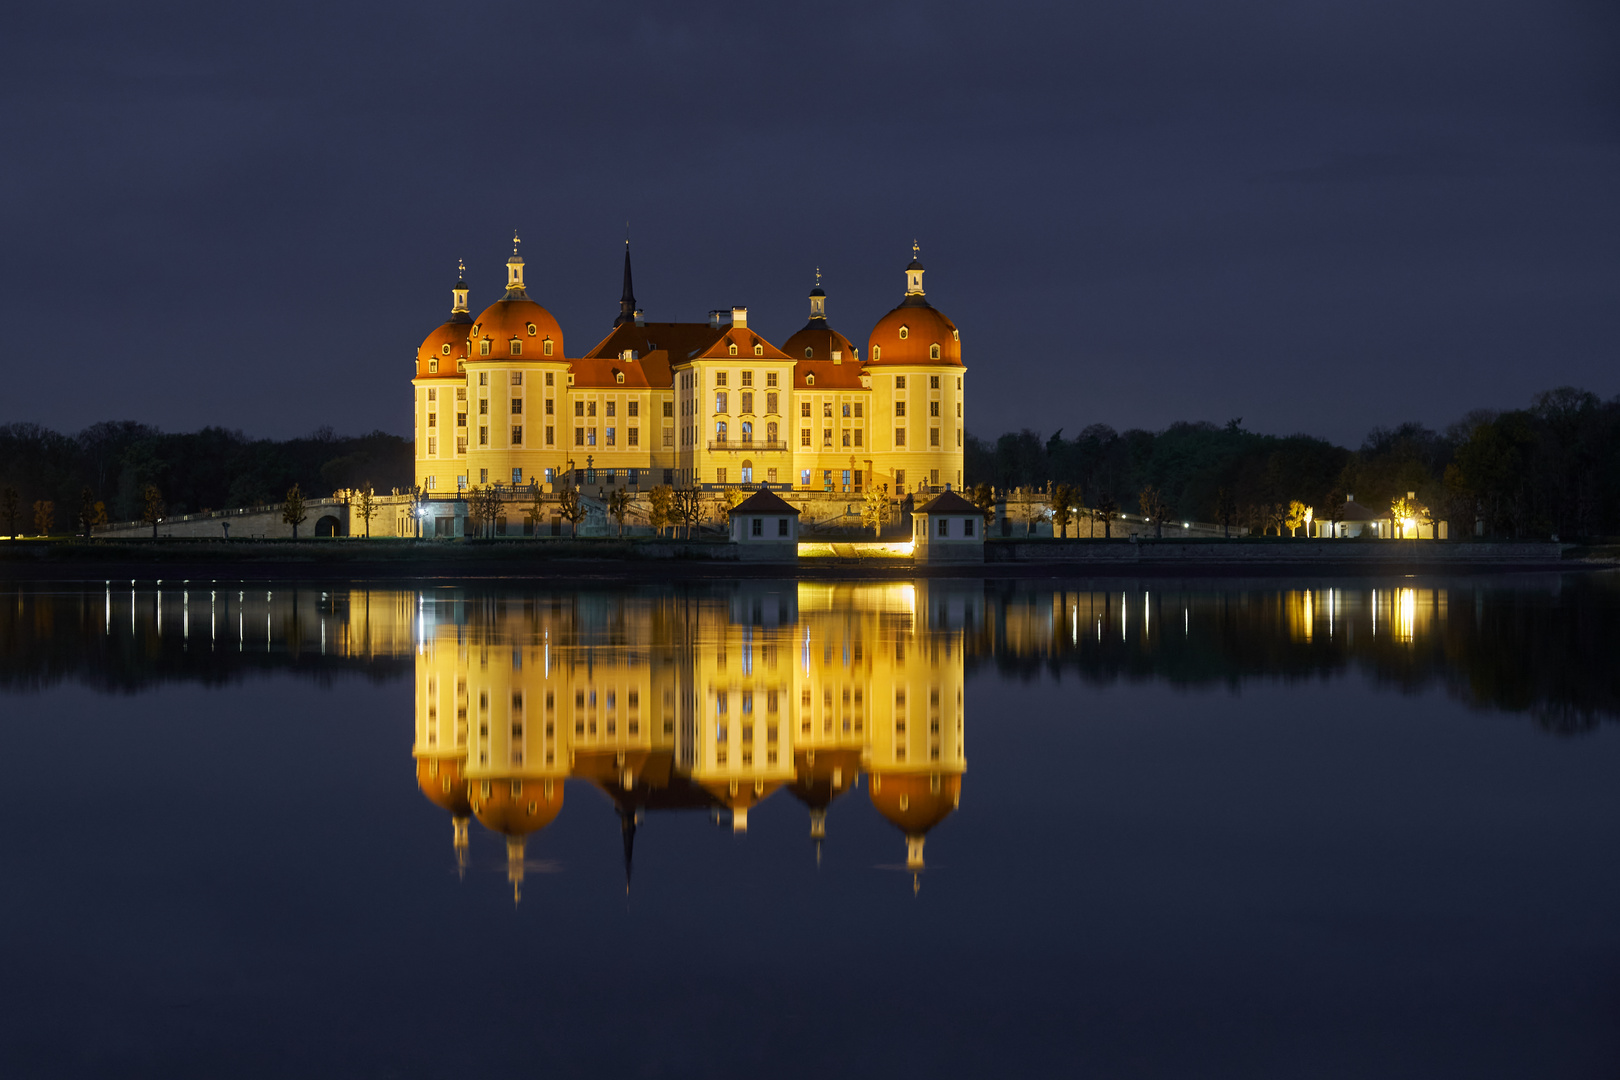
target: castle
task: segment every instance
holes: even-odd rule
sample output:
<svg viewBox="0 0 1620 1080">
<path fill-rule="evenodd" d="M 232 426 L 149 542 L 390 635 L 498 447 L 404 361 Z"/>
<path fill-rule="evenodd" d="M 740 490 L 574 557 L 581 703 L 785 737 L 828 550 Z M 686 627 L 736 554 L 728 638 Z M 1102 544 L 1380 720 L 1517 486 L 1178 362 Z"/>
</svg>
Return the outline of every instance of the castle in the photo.
<svg viewBox="0 0 1620 1080">
<path fill-rule="evenodd" d="M 774 489 L 855 494 L 876 489 L 895 495 L 960 488 L 962 482 L 964 377 L 959 333 L 953 321 L 926 301 L 915 244 L 902 300 L 871 329 L 864 362 L 859 348 L 830 326 L 818 273 L 806 325 L 778 347 L 749 327 L 746 307 L 712 311 L 706 322 L 648 322 L 635 301 L 627 241 L 619 314 L 603 340 L 571 357 L 559 322 L 527 292 L 516 236 L 503 297 L 473 317 L 464 268 L 454 288 L 452 314 L 416 350 L 414 390 L 415 483 L 431 498 L 454 498 L 472 486 L 558 488 L 559 483 L 597 494 L 667 485 L 708 489 L 767 484 Z"/>
</svg>

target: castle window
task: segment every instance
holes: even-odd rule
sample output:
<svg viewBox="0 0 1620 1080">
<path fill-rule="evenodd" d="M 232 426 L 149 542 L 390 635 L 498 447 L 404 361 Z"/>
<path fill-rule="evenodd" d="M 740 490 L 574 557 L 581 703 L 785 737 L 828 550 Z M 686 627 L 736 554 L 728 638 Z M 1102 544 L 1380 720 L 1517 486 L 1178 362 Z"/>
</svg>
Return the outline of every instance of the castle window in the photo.
<svg viewBox="0 0 1620 1080">
<path fill-rule="evenodd" d="M 622 385 L 625 381 L 625 376 L 623 371 L 616 371 L 615 374 L 616 383 Z"/>
<path fill-rule="evenodd" d="M 545 400 L 544 411 L 546 415 L 553 415 L 555 402 L 553 398 L 547 398 Z"/>
<path fill-rule="evenodd" d="M 480 341 L 480 356 L 486 356 L 491 355 L 492 340 L 486 338 Z"/>
<path fill-rule="evenodd" d="M 906 376 L 895 376 L 895 389 L 906 389 Z"/>
<path fill-rule="evenodd" d="M 774 422 L 767 423 L 767 442 L 774 444 L 778 438 L 778 425 Z"/>
<path fill-rule="evenodd" d="M 639 414 L 639 402 L 635 400 L 630 400 L 627 406 L 627 415 L 631 417 L 637 417 Z"/>
<path fill-rule="evenodd" d="M 723 387 L 727 385 L 727 373 L 722 371 L 715 373 L 715 385 L 719 387 Z"/>
<path fill-rule="evenodd" d="M 801 446 L 807 447 L 811 445 L 811 429 L 804 427 L 801 431 Z M 804 482 L 808 483 L 808 479 Z"/>
<path fill-rule="evenodd" d="M 815 386 L 815 377 L 812 373 L 806 376 L 806 386 Z"/>
<path fill-rule="evenodd" d="M 906 414 L 906 403 L 903 401 L 897 401 L 895 404 L 895 417 L 904 417 Z"/>
<path fill-rule="evenodd" d="M 809 401 L 801 402 L 801 417 L 807 417 L 811 416 L 811 404 Z"/>
<path fill-rule="evenodd" d="M 457 360 L 456 369 L 458 373 L 465 373 L 465 358 Z"/>
<path fill-rule="evenodd" d="M 639 428 L 635 427 L 631 427 L 627 429 L 627 445 L 632 446 L 639 446 Z"/>
<path fill-rule="evenodd" d="M 930 429 L 930 445 L 937 448 L 940 444 L 939 435 L 939 429 L 936 427 Z"/>
<path fill-rule="evenodd" d="M 449 355 L 451 352 L 451 347 L 447 342 L 441 346 L 441 351 L 443 355 Z"/>
<path fill-rule="evenodd" d="M 766 410 L 767 414 L 776 414 L 778 411 L 778 394 L 774 392 L 768 392 L 766 395 Z"/>
<path fill-rule="evenodd" d="M 550 372 L 545 372 L 545 385 L 549 387 L 554 385 L 554 373 Z"/>
<path fill-rule="evenodd" d="M 861 418 L 863 414 L 863 403 L 859 401 L 854 403 L 854 418 Z"/>
<path fill-rule="evenodd" d="M 959 330 L 953 329 L 953 340 L 960 341 Z"/>
<path fill-rule="evenodd" d="M 842 416 L 848 419 L 851 415 L 851 405 L 847 402 L 842 405 Z"/>
<path fill-rule="evenodd" d="M 741 386 L 746 387 L 753 387 L 753 370 L 746 370 L 741 373 Z"/>
<path fill-rule="evenodd" d="M 544 356 L 551 356 L 553 353 L 553 342 L 548 338 L 542 342 L 542 351 Z"/>
<path fill-rule="evenodd" d="M 905 445 L 905 428 L 896 428 L 894 443 L 896 447 L 901 447 Z"/>
<path fill-rule="evenodd" d="M 537 328 L 535 324 L 529 323 L 526 328 L 529 336 L 535 336 L 537 333 Z"/>
<path fill-rule="evenodd" d="M 814 350 L 810 347 L 805 347 L 804 354 L 806 359 L 812 359 Z"/>
<path fill-rule="evenodd" d="M 584 402 L 576 400 L 575 403 L 574 415 L 577 417 L 584 415 Z"/>
<path fill-rule="evenodd" d="M 929 401 L 929 407 L 930 411 L 929 415 L 932 417 L 939 417 L 939 401 Z"/>
<path fill-rule="evenodd" d="M 429 373 L 437 373 L 438 369 L 438 359 L 429 359 Z"/>
<path fill-rule="evenodd" d="M 522 343 L 520 339 L 514 338 L 510 340 L 510 354 L 515 356 L 522 354 Z"/>
<path fill-rule="evenodd" d="M 735 343 L 731 343 L 729 347 L 729 355 L 734 356 L 738 355 L 738 348 Z"/>
<path fill-rule="evenodd" d="M 612 417 L 616 416 L 616 402 L 611 400 L 610 400 L 605 403 L 605 416 Z"/>
<path fill-rule="evenodd" d="M 728 397 L 726 391 L 717 391 L 715 397 L 715 412 L 720 413 L 728 412 Z"/>
<path fill-rule="evenodd" d="M 937 343 L 930 345 L 930 358 L 936 360 L 940 359 L 941 356 L 940 347 Z"/>
<path fill-rule="evenodd" d="M 754 347 L 754 355 L 759 356 L 763 356 L 764 352 L 763 345 L 757 344 Z"/>
<path fill-rule="evenodd" d="M 901 326 L 898 331 L 898 337 L 902 340 L 908 339 L 909 335 L 909 329 L 905 326 Z"/>
<path fill-rule="evenodd" d="M 861 429 L 855 429 L 853 433 L 855 447 L 862 447 L 862 441 L 863 433 Z"/>
<path fill-rule="evenodd" d="M 873 346 L 872 351 L 872 359 L 875 363 L 881 359 L 881 346 Z"/>
<path fill-rule="evenodd" d="M 590 400 L 586 402 L 586 415 L 594 418 L 597 414 L 597 402 L 594 400 Z"/>
<path fill-rule="evenodd" d="M 522 444 L 523 436 L 523 427 L 520 425 L 513 425 L 511 429 L 511 444 L 515 446 Z"/>
<path fill-rule="evenodd" d="M 766 382 L 767 387 L 776 387 L 778 384 L 778 377 L 776 372 L 769 372 L 766 377 L 767 381 Z"/>
<path fill-rule="evenodd" d="M 930 377 L 930 388 L 936 390 L 940 388 L 939 380 L 939 376 L 935 375 Z"/>
</svg>

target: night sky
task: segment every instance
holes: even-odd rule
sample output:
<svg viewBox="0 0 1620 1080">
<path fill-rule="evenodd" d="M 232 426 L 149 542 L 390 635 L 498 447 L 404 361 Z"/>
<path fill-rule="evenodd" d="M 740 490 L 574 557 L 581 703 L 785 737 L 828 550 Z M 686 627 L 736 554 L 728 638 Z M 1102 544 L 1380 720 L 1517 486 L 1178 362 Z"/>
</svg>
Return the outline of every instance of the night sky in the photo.
<svg viewBox="0 0 1620 1080">
<path fill-rule="evenodd" d="M 421 339 L 447 316 L 457 258 L 466 258 L 474 312 L 499 297 L 513 229 L 521 231 L 532 294 L 561 320 L 569 356 L 596 344 L 616 316 L 626 219 L 630 220 L 638 298 L 651 320 L 701 320 L 712 307 L 748 305 L 752 324 L 778 344 L 804 323 L 816 266 L 822 267 L 832 323 L 864 349 L 871 325 L 900 299 L 913 238 L 921 242 L 930 299 L 962 327 L 971 433 L 1164 425 L 1177 419 L 1242 420 L 1251 430 L 1316 433 L 1355 446 L 1370 427 L 1414 418 L 1440 427 L 1475 406 L 1512 407 L 1559 383 L 1620 393 L 1620 4 L 1547 0 L 1319 3 L 1123 1 L 1075 4 L 509 4 L 25 5 L 8 11 L 0 131 L 0 313 L 14 341 L 0 422 L 34 421 L 66 430 L 117 417 L 187 431 L 212 423 L 278 437 L 316 429 L 408 431 L 410 362 Z"/>
</svg>

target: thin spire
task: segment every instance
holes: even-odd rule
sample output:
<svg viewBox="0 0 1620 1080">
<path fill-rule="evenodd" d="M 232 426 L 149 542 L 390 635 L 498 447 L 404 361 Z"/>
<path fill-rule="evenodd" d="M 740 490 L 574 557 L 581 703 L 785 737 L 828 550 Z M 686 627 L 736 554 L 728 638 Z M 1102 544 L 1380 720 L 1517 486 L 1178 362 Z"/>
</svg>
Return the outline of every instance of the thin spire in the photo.
<svg viewBox="0 0 1620 1080">
<path fill-rule="evenodd" d="M 513 254 L 514 256 L 518 255 L 518 245 L 522 242 L 518 232 L 515 228 L 514 232 L 513 243 Z"/>
<path fill-rule="evenodd" d="M 631 259 L 627 224 L 627 232 L 625 243 L 623 281 L 619 314 L 613 325 L 617 327 L 626 323 L 634 322 L 636 311 L 636 302 L 633 290 Z"/>
</svg>

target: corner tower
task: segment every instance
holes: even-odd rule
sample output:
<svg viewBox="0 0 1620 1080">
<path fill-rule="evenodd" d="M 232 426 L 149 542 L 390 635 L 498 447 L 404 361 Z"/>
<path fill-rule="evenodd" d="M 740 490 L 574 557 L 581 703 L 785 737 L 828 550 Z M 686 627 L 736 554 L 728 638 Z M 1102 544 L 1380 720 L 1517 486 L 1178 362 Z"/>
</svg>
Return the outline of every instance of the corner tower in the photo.
<svg viewBox="0 0 1620 1080">
<path fill-rule="evenodd" d="M 905 269 L 906 289 L 901 303 L 880 319 L 870 334 L 865 372 L 871 377 L 874 405 L 874 469 L 878 483 L 886 479 L 897 494 L 961 489 L 963 464 L 965 368 L 961 360 L 960 333 L 952 320 L 929 303 L 923 287 L 924 270 L 918 244 L 913 243 L 913 258 Z"/>
</svg>

